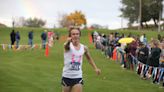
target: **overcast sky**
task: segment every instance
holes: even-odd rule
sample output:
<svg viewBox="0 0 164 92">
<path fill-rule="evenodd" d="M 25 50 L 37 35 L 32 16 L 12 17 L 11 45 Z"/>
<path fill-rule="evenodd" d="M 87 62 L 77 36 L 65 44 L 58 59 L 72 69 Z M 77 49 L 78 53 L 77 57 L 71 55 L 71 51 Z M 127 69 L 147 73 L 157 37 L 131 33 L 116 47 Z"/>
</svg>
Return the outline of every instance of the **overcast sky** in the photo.
<svg viewBox="0 0 164 92">
<path fill-rule="evenodd" d="M 94 24 L 98 24 L 107 26 L 107 24 L 110 29 L 120 28 L 121 26 L 121 19 L 119 16 L 121 13 L 119 9 L 120 9 L 121 5 L 120 0 L 0 0 L 0 23 L 5 23 L 6 25 L 11 26 L 12 17 L 13 18 L 17 18 L 22 16 L 26 18 L 32 17 L 36 17 L 41 18 L 47 21 L 47 27 L 53 27 L 54 23 L 56 25 L 58 25 L 57 19 L 59 14 L 66 13 L 70 14 L 68 13 L 75 11 L 75 10 L 79 10 L 83 12 L 86 16 L 88 25 Z M 126 26 L 125 19 L 124 21 L 124 26 Z"/>
</svg>

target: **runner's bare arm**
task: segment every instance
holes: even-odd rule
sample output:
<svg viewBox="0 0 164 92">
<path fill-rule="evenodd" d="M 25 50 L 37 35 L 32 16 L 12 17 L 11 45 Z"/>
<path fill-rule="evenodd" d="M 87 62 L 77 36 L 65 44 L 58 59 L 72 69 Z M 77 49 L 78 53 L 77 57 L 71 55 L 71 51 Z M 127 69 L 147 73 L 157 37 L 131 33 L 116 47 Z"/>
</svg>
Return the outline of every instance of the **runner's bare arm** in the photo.
<svg viewBox="0 0 164 92">
<path fill-rule="evenodd" d="M 90 54 L 87 47 L 85 45 L 85 55 L 87 59 L 91 65 L 94 69 L 97 75 L 99 75 L 101 72 L 102 71 L 98 68 L 97 67 L 95 63 L 90 55 Z"/>
<path fill-rule="evenodd" d="M 69 44 L 70 46 L 71 39 L 72 38 L 68 37 L 66 42 L 64 44 L 64 51 L 66 52 L 70 50 Z"/>
</svg>

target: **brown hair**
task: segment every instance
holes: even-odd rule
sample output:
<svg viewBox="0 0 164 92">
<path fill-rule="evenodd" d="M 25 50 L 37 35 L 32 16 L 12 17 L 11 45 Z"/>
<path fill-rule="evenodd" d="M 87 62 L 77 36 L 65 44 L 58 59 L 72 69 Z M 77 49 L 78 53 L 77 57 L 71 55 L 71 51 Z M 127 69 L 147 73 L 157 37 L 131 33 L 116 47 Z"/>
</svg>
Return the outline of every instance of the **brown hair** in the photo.
<svg viewBox="0 0 164 92">
<path fill-rule="evenodd" d="M 69 28 L 68 32 L 69 32 L 68 36 L 71 37 L 71 31 L 74 30 L 74 29 L 79 31 L 81 37 L 81 32 L 80 28 L 72 27 L 70 28 Z"/>
</svg>

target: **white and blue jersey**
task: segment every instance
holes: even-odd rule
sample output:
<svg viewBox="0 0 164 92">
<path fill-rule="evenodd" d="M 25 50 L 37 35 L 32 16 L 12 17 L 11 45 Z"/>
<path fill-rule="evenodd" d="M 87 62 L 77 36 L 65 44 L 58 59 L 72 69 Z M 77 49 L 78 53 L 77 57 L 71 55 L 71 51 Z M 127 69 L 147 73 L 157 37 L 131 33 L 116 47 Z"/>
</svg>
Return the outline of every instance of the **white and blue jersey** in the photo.
<svg viewBox="0 0 164 92">
<path fill-rule="evenodd" d="M 84 45 L 82 44 L 80 44 L 80 49 L 78 50 L 76 50 L 71 41 L 70 46 L 70 50 L 66 52 L 64 52 L 64 63 L 63 72 L 62 76 L 68 78 L 82 78 L 82 66 L 83 56 L 85 51 L 84 49 Z"/>
</svg>

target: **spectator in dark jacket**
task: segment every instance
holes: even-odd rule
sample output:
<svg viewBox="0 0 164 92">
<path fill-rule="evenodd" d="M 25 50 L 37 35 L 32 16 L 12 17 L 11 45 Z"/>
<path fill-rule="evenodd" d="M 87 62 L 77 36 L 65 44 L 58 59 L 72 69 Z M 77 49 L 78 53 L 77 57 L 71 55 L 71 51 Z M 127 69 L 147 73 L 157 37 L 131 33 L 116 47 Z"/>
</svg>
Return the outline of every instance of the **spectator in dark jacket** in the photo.
<svg viewBox="0 0 164 92">
<path fill-rule="evenodd" d="M 140 43 L 140 48 L 137 54 L 138 59 L 141 63 L 146 64 L 149 53 L 149 48 L 148 50 L 147 46 L 142 43 Z"/>
<path fill-rule="evenodd" d="M 46 31 L 47 33 L 46 29 L 41 35 L 42 44 L 42 48 L 45 49 L 46 45 L 47 35 Z"/>
<path fill-rule="evenodd" d="M 148 66 L 146 64 L 149 53 L 149 49 L 148 48 L 145 44 L 141 42 L 139 45 L 139 49 L 137 53 L 137 59 L 143 64 L 141 70 L 140 71 L 142 72 L 139 73 L 141 77 L 141 78 L 146 79 L 146 73 L 148 69 Z"/>
<path fill-rule="evenodd" d="M 12 32 L 10 34 L 11 45 L 13 45 L 14 45 L 15 41 L 15 35 L 16 35 L 14 30 L 12 30 Z M 11 47 L 12 47 L 13 46 L 11 46 Z"/>
<path fill-rule="evenodd" d="M 28 44 L 32 47 L 33 45 L 33 30 L 29 32 L 28 35 L 29 40 Z"/>
<path fill-rule="evenodd" d="M 154 40 L 153 42 L 153 46 L 152 46 L 150 54 L 148 58 L 147 64 L 150 66 L 151 66 L 153 67 L 149 67 L 149 72 L 150 70 L 149 74 L 152 76 L 153 80 L 153 83 L 156 83 L 157 81 L 157 75 L 159 75 L 154 72 L 159 72 L 159 69 L 155 67 L 159 67 L 159 61 L 161 50 L 159 47 L 159 41 L 158 40 Z"/>
<path fill-rule="evenodd" d="M 17 31 L 15 36 L 16 42 L 16 48 L 20 47 L 19 46 L 20 36 L 19 31 Z"/>
<path fill-rule="evenodd" d="M 158 67 L 159 65 L 159 61 L 161 50 L 159 47 L 159 45 L 158 41 L 155 40 L 153 43 L 153 47 L 151 49 L 150 55 L 147 62 L 149 66 Z"/>
</svg>

